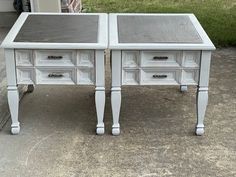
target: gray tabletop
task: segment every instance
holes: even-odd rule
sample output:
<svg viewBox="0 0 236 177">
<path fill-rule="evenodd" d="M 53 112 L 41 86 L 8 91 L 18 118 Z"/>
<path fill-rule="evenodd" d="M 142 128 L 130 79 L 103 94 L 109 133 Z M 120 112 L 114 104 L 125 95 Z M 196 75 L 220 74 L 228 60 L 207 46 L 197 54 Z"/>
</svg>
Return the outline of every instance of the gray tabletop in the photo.
<svg viewBox="0 0 236 177">
<path fill-rule="evenodd" d="M 202 40 L 200 36 L 188 16 L 149 16 L 132 16 L 118 15 L 118 37 L 119 43 L 202 43 Z"/>
<path fill-rule="evenodd" d="M 98 39 L 98 27 L 99 15 L 29 15 L 26 20 L 16 37 L 15 36 L 14 42 L 29 42 L 62 43 L 97 43 Z"/>
</svg>

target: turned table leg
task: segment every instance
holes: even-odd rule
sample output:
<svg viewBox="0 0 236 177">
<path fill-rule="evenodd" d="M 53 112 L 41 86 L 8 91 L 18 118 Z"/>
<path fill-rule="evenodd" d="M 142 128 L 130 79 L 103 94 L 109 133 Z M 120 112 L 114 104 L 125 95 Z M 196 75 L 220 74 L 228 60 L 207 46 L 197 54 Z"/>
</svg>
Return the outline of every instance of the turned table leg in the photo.
<svg viewBox="0 0 236 177">
<path fill-rule="evenodd" d="M 96 64 L 96 88 L 95 97 L 95 101 L 97 116 L 97 120 L 96 133 L 99 135 L 101 135 L 105 133 L 104 118 L 105 100 L 105 66 L 104 51 L 102 50 L 97 50 L 96 52 L 96 56 L 95 60 Z"/>
<path fill-rule="evenodd" d="M 96 133 L 99 135 L 101 135 L 105 133 L 105 128 L 103 120 L 104 116 L 105 100 L 105 88 L 99 87 L 97 87 L 96 90 L 95 96 L 95 100 L 97 116 L 97 120 Z"/>
<path fill-rule="evenodd" d="M 113 117 L 112 134 L 115 135 L 119 135 L 120 133 L 119 114 L 120 115 L 121 98 L 121 88 L 117 87 L 118 88 L 114 87 L 111 90 L 111 97 L 112 113 Z"/>
<path fill-rule="evenodd" d="M 19 101 L 19 92 L 17 87 L 16 68 L 15 62 L 14 49 L 6 49 L 4 50 L 6 65 L 7 80 L 8 86 L 7 88 L 8 92 L 8 101 L 11 117 L 12 122 L 11 126 L 11 130 L 12 134 L 19 134 L 20 130 L 20 124 L 18 120 Z"/>
<path fill-rule="evenodd" d="M 199 80 L 197 94 L 197 121 L 195 133 L 200 136 L 204 134 L 204 119 L 207 106 L 208 102 L 208 92 L 209 78 L 210 70 L 211 52 L 209 51 L 202 51 L 201 58 L 200 67 Z"/>
<path fill-rule="evenodd" d="M 11 127 L 11 133 L 14 134 L 19 134 L 20 130 L 20 124 L 18 120 L 19 101 L 19 92 L 17 86 L 8 86 L 8 101 L 11 117 L 12 122 Z"/>
<path fill-rule="evenodd" d="M 204 119 L 207 105 L 208 101 L 208 90 L 207 88 L 203 88 L 199 87 L 197 93 L 197 120 L 196 131 L 196 135 L 203 135 L 204 133 Z"/>
<path fill-rule="evenodd" d="M 113 50 L 111 56 L 112 75 L 112 79 L 111 98 L 112 114 L 113 118 L 112 133 L 114 135 L 119 135 L 120 133 L 120 126 L 119 121 L 121 102 L 121 63 L 121 51 L 117 50 Z"/>
</svg>

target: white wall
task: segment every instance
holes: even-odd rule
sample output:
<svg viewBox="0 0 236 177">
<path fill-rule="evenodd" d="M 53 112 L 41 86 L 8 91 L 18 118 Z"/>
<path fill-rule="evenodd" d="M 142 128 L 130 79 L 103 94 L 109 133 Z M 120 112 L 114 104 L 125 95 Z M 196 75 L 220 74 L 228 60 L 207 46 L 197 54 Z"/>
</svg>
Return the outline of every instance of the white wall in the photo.
<svg viewBox="0 0 236 177">
<path fill-rule="evenodd" d="M 13 6 L 13 1 L 15 0 L 0 0 L 0 12 L 10 12 L 15 11 L 14 7 Z"/>
</svg>

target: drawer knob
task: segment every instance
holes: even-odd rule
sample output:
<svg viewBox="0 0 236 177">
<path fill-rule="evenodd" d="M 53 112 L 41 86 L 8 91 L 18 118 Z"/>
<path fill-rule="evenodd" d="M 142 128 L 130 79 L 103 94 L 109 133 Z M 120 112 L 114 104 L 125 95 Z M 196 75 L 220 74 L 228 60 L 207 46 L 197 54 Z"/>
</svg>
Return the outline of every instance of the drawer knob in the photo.
<svg viewBox="0 0 236 177">
<path fill-rule="evenodd" d="M 63 56 L 48 56 L 48 59 L 51 60 L 59 60 L 63 58 Z"/>
<path fill-rule="evenodd" d="M 153 60 L 167 60 L 169 58 L 166 56 L 155 56 L 154 55 Z"/>
<path fill-rule="evenodd" d="M 167 78 L 167 75 L 159 75 L 155 74 L 154 76 L 153 74 L 153 78 Z"/>
<path fill-rule="evenodd" d="M 48 74 L 48 77 L 51 78 L 59 78 L 63 77 L 63 74 L 59 73 L 52 73 Z"/>
</svg>

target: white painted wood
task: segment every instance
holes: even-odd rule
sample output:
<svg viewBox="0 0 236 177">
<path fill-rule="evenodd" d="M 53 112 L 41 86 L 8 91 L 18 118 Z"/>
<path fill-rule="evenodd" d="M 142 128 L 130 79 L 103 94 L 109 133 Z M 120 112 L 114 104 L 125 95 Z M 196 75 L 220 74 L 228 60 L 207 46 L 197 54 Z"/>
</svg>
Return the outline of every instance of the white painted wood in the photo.
<svg viewBox="0 0 236 177">
<path fill-rule="evenodd" d="M 119 119 L 121 103 L 121 91 L 120 87 L 115 87 L 115 88 L 113 87 L 111 91 L 111 97 L 112 113 L 113 118 L 112 133 L 114 135 L 119 135 L 120 133 L 120 128 Z"/>
<path fill-rule="evenodd" d="M 120 133 L 120 129 L 119 118 L 121 102 L 121 68 L 122 70 L 121 64 L 122 66 L 121 59 L 121 51 L 111 51 L 111 58 L 112 76 L 112 81 L 111 96 L 112 114 L 113 118 L 112 133 L 114 135 L 119 135 Z"/>
<path fill-rule="evenodd" d="M 36 84 L 44 84 L 61 85 L 74 85 L 76 82 L 76 70 L 73 68 L 37 68 L 36 71 Z"/>
<path fill-rule="evenodd" d="M 99 15 L 98 36 L 98 43 L 55 43 L 13 42 L 15 38 L 29 14 L 30 13 L 23 13 L 16 22 L 5 39 L 1 46 L 5 49 L 5 54 L 7 71 L 8 89 L 8 96 L 12 119 L 12 133 L 15 134 L 19 133 L 20 129 L 18 118 L 19 94 L 18 96 L 17 84 L 28 84 L 28 91 L 31 92 L 34 88 L 34 84 L 71 85 L 77 84 L 80 85 L 96 85 L 96 89 L 95 98 L 98 122 L 97 125 L 97 134 L 104 134 L 104 125 L 103 121 L 105 104 L 105 74 L 104 49 L 106 49 L 108 45 L 108 27 L 107 14 L 69 14 L 47 13 L 32 13 L 32 15 L 40 14 L 55 15 Z"/>
<path fill-rule="evenodd" d="M 181 85 L 180 87 L 180 91 L 183 92 L 187 92 L 188 90 L 188 86 L 186 85 Z"/>
<path fill-rule="evenodd" d="M 113 50 L 111 55 L 112 75 L 112 87 L 120 87 L 121 85 L 121 68 L 122 70 L 121 63 L 121 51 L 117 50 L 119 51 Z"/>
<path fill-rule="evenodd" d="M 111 13 L 110 15 L 109 13 L 109 30 L 110 28 L 109 34 L 110 40 L 109 44 L 109 48 L 115 50 L 121 49 L 122 50 L 126 49 L 129 50 L 138 50 L 136 49 L 143 50 L 180 50 L 178 49 L 187 50 L 214 50 L 215 48 L 213 44 L 201 26 L 194 14 L 178 14 L 174 13 L 170 14 L 168 13 L 160 14 L 162 13 L 154 14 L 144 14 L 140 13 L 130 14 L 121 14 L 117 13 L 115 14 Z M 172 16 L 188 16 L 191 20 L 196 29 L 203 41 L 203 43 L 190 44 L 188 43 L 184 44 L 176 43 L 119 43 L 118 39 L 118 35 L 117 18 L 118 14 L 120 16 L 124 15 L 127 16 L 135 16 L 139 15 L 146 16 L 167 16 L 165 15 Z"/>
<path fill-rule="evenodd" d="M 19 93 L 16 85 L 14 86 L 8 86 L 8 102 L 10 110 L 12 123 L 11 126 L 11 133 L 14 134 L 19 134 L 20 130 L 20 124 L 18 120 L 19 103 Z"/>
<path fill-rule="evenodd" d="M 119 134 L 120 132 L 119 118 L 121 99 L 120 76 L 120 72 L 122 71 L 121 81 L 122 79 L 122 85 L 180 85 L 180 91 L 187 91 L 187 85 L 199 85 L 197 104 L 198 121 L 196 130 L 196 134 L 199 135 L 203 134 L 204 130 L 204 126 L 203 122 L 207 103 L 207 95 L 209 78 L 210 62 L 210 51 L 215 49 L 213 44 L 193 14 L 109 14 L 109 47 L 112 51 L 112 91 L 111 95 L 113 119 L 114 134 Z M 201 43 L 169 43 L 165 42 L 159 43 L 119 43 L 118 35 L 119 36 L 117 20 L 117 15 L 132 16 L 140 15 L 147 16 L 188 16 L 199 34 L 203 42 Z M 168 56 L 169 64 L 167 61 L 159 62 L 155 62 L 151 60 L 155 55 L 160 56 Z M 165 78 L 153 77 L 153 75 L 166 75 Z M 119 50 L 122 50 L 122 56 L 120 56 Z M 122 61 L 122 65 L 120 66 L 121 61 Z M 122 58 L 120 62 L 120 58 Z"/>
<path fill-rule="evenodd" d="M 77 56 L 76 50 L 34 50 L 35 66 L 75 66 L 76 64 L 76 54 Z"/>
<path fill-rule="evenodd" d="M 17 84 L 34 84 L 35 82 L 35 72 L 33 68 L 18 67 L 17 70 Z"/>
<path fill-rule="evenodd" d="M 199 86 L 202 87 L 208 87 L 209 83 L 210 68 L 211 56 L 211 51 L 202 51 L 201 56 L 200 71 L 199 82 Z"/>
<path fill-rule="evenodd" d="M 140 81 L 139 74 L 140 76 L 139 72 L 139 69 L 123 69 L 122 72 L 122 85 L 139 85 L 139 79 Z"/>
<path fill-rule="evenodd" d="M 105 101 L 105 88 L 103 87 L 96 87 L 95 98 L 96 109 L 97 115 L 97 125 L 96 132 L 99 136 L 100 135 L 104 134 L 105 130 L 104 122 L 103 121 L 104 117 Z"/>
<path fill-rule="evenodd" d="M 202 51 L 201 55 L 200 68 L 199 79 L 197 95 L 197 120 L 196 131 L 196 135 L 203 135 L 204 133 L 204 122 L 205 114 L 208 102 L 208 89 L 209 81 L 210 67 L 211 55 L 211 51 Z"/>
<path fill-rule="evenodd" d="M 104 50 L 96 50 L 95 55 L 96 55 L 95 59 L 96 67 L 96 87 L 105 87 L 105 63 Z"/>
<path fill-rule="evenodd" d="M 207 105 L 208 101 L 208 90 L 204 90 L 198 89 L 197 96 L 197 120 L 196 131 L 196 135 L 200 135 L 200 136 L 204 134 L 204 119 Z"/>
<path fill-rule="evenodd" d="M 78 50 L 77 53 L 78 53 L 77 56 L 77 66 L 90 67 L 94 67 L 95 59 L 95 51 L 93 50 Z"/>
<path fill-rule="evenodd" d="M 135 68 L 139 67 L 140 57 L 140 52 L 138 51 L 122 51 L 122 67 Z"/>
<path fill-rule="evenodd" d="M 140 85 L 178 85 L 180 80 L 181 74 L 180 70 L 166 70 L 168 69 L 162 70 L 157 69 L 153 70 L 151 69 L 147 70 L 142 68 L 141 73 Z"/>
<path fill-rule="evenodd" d="M 8 86 L 16 86 L 17 82 L 16 75 L 16 66 L 15 61 L 14 50 L 12 49 L 5 49 L 4 52 L 5 55 L 6 69 L 7 78 Z"/>
<path fill-rule="evenodd" d="M 15 50 L 16 64 L 16 66 L 32 66 L 34 65 L 33 60 L 33 55 L 32 50 Z"/>
<path fill-rule="evenodd" d="M 141 66 L 146 67 L 153 67 L 157 66 L 162 67 L 179 67 L 181 63 L 182 55 L 181 57 L 182 52 L 178 51 L 141 51 Z"/>
<path fill-rule="evenodd" d="M 185 67 L 198 68 L 200 64 L 200 56 L 201 52 L 199 51 L 184 51 L 183 53 L 183 57 L 182 66 Z"/>
<path fill-rule="evenodd" d="M 15 62 L 14 50 L 12 49 L 5 49 L 5 53 L 6 67 L 7 76 L 8 88 L 7 86 L 8 92 L 8 102 L 11 115 L 12 124 L 11 125 L 11 130 L 12 134 L 18 134 L 20 131 L 20 124 L 18 120 L 19 99 L 19 95 L 17 87 L 16 69 Z"/>
<path fill-rule="evenodd" d="M 100 49 L 105 50 L 108 46 L 108 18 L 107 14 L 103 13 L 22 13 L 19 17 L 14 25 L 4 40 L 1 45 L 2 48 L 17 48 L 36 49 Z M 45 15 L 94 15 L 98 15 L 99 17 L 98 42 L 96 43 L 53 43 L 43 42 L 45 43 L 37 42 L 14 42 L 14 40 L 19 31 L 24 23 L 28 16 L 29 15 L 36 15 L 34 14 Z"/>
<path fill-rule="evenodd" d="M 197 69 L 183 69 L 182 71 L 182 75 L 181 84 L 184 85 L 196 85 L 198 84 L 199 70 Z"/>
<path fill-rule="evenodd" d="M 103 121 L 104 117 L 105 101 L 105 63 L 104 50 L 96 50 L 95 53 L 96 73 L 96 84 L 95 101 L 97 113 L 97 126 L 96 133 L 100 135 L 103 134 L 104 134 L 105 130 L 104 122 Z"/>
<path fill-rule="evenodd" d="M 94 76 L 95 78 L 94 73 L 94 68 L 89 68 L 81 67 L 77 69 L 77 84 L 82 85 L 94 85 L 95 82 L 93 81 L 95 81 Z"/>
</svg>

